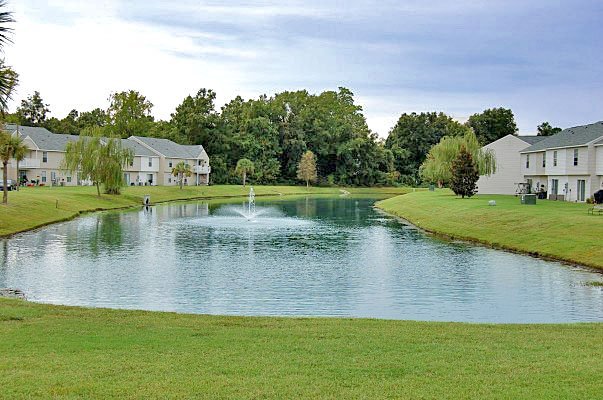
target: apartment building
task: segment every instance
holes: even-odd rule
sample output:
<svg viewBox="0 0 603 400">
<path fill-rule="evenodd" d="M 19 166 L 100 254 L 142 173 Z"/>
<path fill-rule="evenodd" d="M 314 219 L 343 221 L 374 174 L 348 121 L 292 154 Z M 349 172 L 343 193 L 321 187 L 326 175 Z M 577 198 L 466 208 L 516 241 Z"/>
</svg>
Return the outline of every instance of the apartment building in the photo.
<svg viewBox="0 0 603 400">
<path fill-rule="evenodd" d="M 597 191 L 603 188 L 603 120 L 595 123 L 566 129 L 556 135 L 548 137 L 543 140 L 528 147 L 520 152 L 521 171 L 524 178 L 534 189 L 543 187 L 548 193 L 548 199 L 583 202 Z"/>
<path fill-rule="evenodd" d="M 134 154 L 133 161 L 124 170 L 124 180 L 129 185 L 177 185 L 176 178 L 171 175 L 172 166 L 181 161 L 185 161 L 191 165 L 194 173 L 193 177 L 187 178 L 185 184 L 196 185 L 208 184 L 210 171 L 209 158 L 202 146 L 194 146 L 180 145 L 166 139 L 157 139 L 138 137 L 122 139 L 122 146 L 131 150 Z M 91 184 L 86 178 L 76 173 L 72 174 L 62 169 L 67 143 L 78 140 L 80 136 L 53 133 L 44 128 L 19 126 L 12 124 L 6 124 L 4 129 L 12 135 L 19 135 L 29 150 L 24 159 L 17 164 L 15 160 L 11 160 L 8 167 L 9 179 L 35 181 L 42 185 L 57 185 L 70 186 Z"/>
</svg>

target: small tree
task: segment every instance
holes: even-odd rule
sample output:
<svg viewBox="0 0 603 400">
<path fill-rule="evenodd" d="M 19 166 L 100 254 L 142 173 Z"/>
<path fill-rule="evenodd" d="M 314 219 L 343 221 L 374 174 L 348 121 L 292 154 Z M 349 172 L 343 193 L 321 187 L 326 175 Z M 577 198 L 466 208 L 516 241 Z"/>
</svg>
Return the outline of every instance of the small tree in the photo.
<svg viewBox="0 0 603 400">
<path fill-rule="evenodd" d="M 100 196 L 100 186 L 102 183 L 105 187 L 105 192 L 109 194 L 120 194 L 120 188 L 126 183 L 123 174 L 123 170 L 133 159 L 132 150 L 123 148 L 119 138 L 102 138 L 100 128 L 95 127 L 85 130 L 78 140 L 67 143 L 65 157 L 63 161 L 62 168 L 71 172 L 78 172 L 82 176 L 91 180 L 96 187 L 98 196 Z"/>
<path fill-rule="evenodd" d="M 306 186 L 309 187 L 309 182 L 316 182 L 317 178 L 316 159 L 314 153 L 308 149 L 302 156 L 298 166 L 297 173 L 297 177 L 298 179 L 306 182 Z"/>
<path fill-rule="evenodd" d="M 17 155 L 19 158 L 24 146 L 21 139 L 17 136 L 13 136 L 4 131 L 0 131 L 0 159 L 2 163 L 3 171 L 3 204 L 8 204 L 8 162 Z"/>
<path fill-rule="evenodd" d="M 479 178 L 479 174 L 470 152 L 469 153 L 464 146 L 462 146 L 458 155 L 452 164 L 452 178 L 450 182 L 450 187 L 456 195 L 460 195 L 463 199 L 465 196 L 470 197 L 476 193 L 477 189 L 476 183 Z"/>
<path fill-rule="evenodd" d="M 249 173 L 253 173 L 254 169 L 254 164 L 251 160 L 244 158 L 238 161 L 235 169 L 235 173 L 238 175 L 242 177 L 243 186 L 247 185 L 246 184 L 246 180 L 247 176 Z"/>
<path fill-rule="evenodd" d="M 26 156 L 29 149 L 24 143 L 20 137 L 16 135 L 15 139 L 16 139 L 13 150 L 13 157 L 16 161 L 17 183 L 17 191 L 21 190 L 20 189 L 20 183 L 19 168 L 19 164 Z"/>
<path fill-rule="evenodd" d="M 180 161 L 172 170 L 172 175 L 178 178 L 179 182 L 180 190 L 181 188 L 182 190 L 183 186 L 184 177 L 188 177 L 192 176 L 192 171 L 191 166 L 187 163 L 183 161 Z"/>
</svg>

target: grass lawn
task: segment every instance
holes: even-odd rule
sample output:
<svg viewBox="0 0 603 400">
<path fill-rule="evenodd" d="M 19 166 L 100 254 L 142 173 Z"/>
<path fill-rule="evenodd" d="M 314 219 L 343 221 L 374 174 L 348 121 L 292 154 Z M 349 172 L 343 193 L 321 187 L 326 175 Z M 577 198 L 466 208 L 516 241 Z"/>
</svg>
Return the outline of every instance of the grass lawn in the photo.
<svg viewBox="0 0 603 400">
<path fill-rule="evenodd" d="M 0 205 L 0 237 L 46 225 L 52 223 L 72 218 L 84 212 L 130 207 L 142 205 L 142 199 L 145 194 L 150 194 L 152 203 L 200 198 L 212 198 L 246 196 L 250 188 L 233 185 L 216 185 L 214 186 L 186 186 L 182 190 L 177 187 L 158 186 L 152 187 L 130 187 L 124 188 L 123 193 L 118 196 L 104 194 L 99 198 L 96 194 L 96 187 L 43 187 L 23 188 L 19 191 L 9 192 L 9 202 L 8 206 Z M 324 188 L 312 187 L 308 189 L 303 186 L 253 186 L 257 195 L 327 194 L 340 194 L 340 188 Z M 369 194 L 392 195 L 408 193 L 409 188 L 344 188 L 350 192 L 356 194 Z"/>
<path fill-rule="evenodd" d="M 509 249 L 581 264 L 603 269 L 603 216 L 589 215 L 587 211 L 590 206 L 585 204 L 539 200 L 535 206 L 521 205 L 519 197 L 498 195 L 480 195 L 467 199 L 456 198 L 450 190 L 438 190 L 434 192 L 423 191 L 387 199 L 379 202 L 378 207 L 389 213 L 399 216 L 426 230 L 456 238 L 472 240 L 502 248 Z M 488 200 L 496 200 L 497 206 L 488 206 Z"/>
<path fill-rule="evenodd" d="M 211 316 L 50 306 L 0 298 L 0 398 L 237 398 L 438 398 L 600 398 L 603 393 L 603 324 L 539 325 L 498 325 L 322 318 L 258 318 Z"/>
</svg>

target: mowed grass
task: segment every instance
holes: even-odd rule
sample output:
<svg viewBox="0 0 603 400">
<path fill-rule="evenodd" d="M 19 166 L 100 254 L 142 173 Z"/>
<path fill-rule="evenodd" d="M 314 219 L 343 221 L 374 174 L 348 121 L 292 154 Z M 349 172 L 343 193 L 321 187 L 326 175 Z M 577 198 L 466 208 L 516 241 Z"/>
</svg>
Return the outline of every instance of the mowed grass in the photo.
<svg viewBox="0 0 603 400">
<path fill-rule="evenodd" d="M 521 205 L 519 197 L 498 195 L 480 195 L 470 198 L 462 199 L 453 195 L 450 190 L 438 190 L 434 192 L 423 191 L 379 201 L 377 206 L 387 212 L 406 219 L 420 228 L 456 238 L 472 240 L 497 247 L 524 252 L 590 266 L 603 270 L 603 216 L 588 214 L 589 205 L 557 201 L 538 200 L 536 205 Z M 488 200 L 495 200 L 497 206 L 488 206 Z"/>
<path fill-rule="evenodd" d="M 182 189 L 173 186 L 137 187 L 126 187 L 121 195 L 109 195 L 103 194 L 98 198 L 95 187 L 43 187 L 23 188 L 19 191 L 9 192 L 9 205 L 0 205 L 0 237 L 28 230 L 56 222 L 72 218 L 84 212 L 123 208 L 142 205 L 144 194 L 150 194 L 152 203 L 179 200 L 247 196 L 250 187 L 231 185 L 216 185 L 214 186 L 186 186 Z M 253 186 L 257 195 L 330 194 L 340 194 L 342 189 L 312 187 L 308 189 L 304 186 Z M 346 191 L 357 194 L 395 195 L 406 193 L 412 189 L 404 188 L 345 188 Z"/>
<path fill-rule="evenodd" d="M 371 398 L 510 398 L 600 398 L 603 393 L 603 324 L 539 325 L 499 325 L 322 318 L 263 318 L 189 315 L 152 312 L 77 308 L 36 304 L 17 300 L 0 299 L 0 398 L 222 398 L 245 399 L 272 398 Z"/>
</svg>

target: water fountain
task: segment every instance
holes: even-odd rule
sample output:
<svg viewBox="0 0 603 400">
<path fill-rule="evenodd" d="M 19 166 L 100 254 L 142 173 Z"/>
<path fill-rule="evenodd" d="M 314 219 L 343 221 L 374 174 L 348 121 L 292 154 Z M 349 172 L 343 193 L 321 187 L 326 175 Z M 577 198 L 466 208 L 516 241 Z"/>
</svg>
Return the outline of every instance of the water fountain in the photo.
<svg viewBox="0 0 603 400">
<path fill-rule="evenodd" d="M 255 193 L 253 187 L 250 187 L 250 189 L 248 199 L 248 208 L 247 219 L 250 220 L 254 217 L 256 213 L 255 206 Z"/>
</svg>

